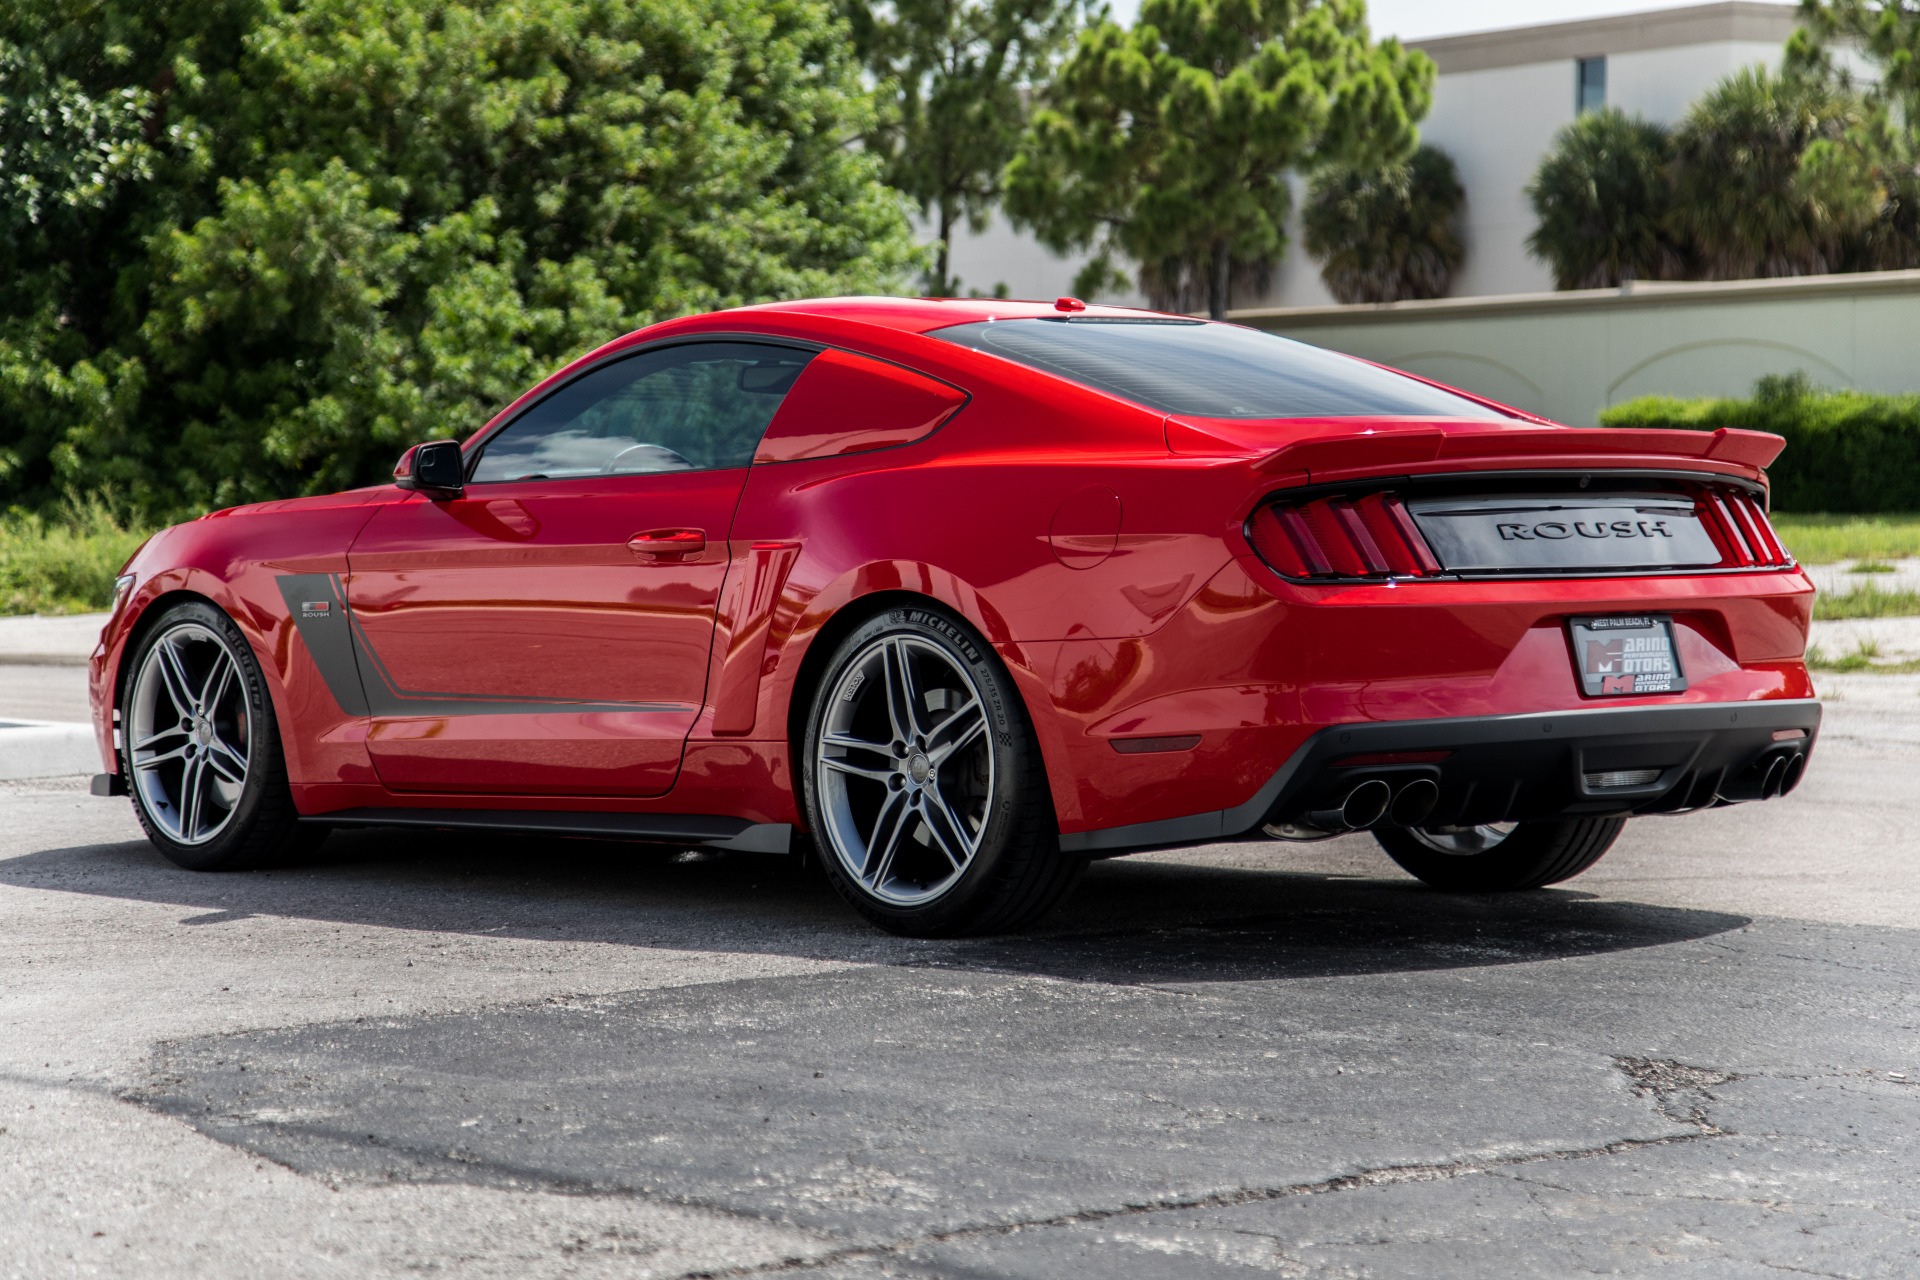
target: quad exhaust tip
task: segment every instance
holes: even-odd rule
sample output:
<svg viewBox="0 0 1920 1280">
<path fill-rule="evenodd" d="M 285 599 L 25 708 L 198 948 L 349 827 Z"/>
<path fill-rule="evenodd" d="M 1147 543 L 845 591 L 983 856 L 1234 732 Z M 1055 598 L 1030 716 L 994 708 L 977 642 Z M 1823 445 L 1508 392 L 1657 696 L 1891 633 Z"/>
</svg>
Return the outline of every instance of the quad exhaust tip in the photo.
<svg viewBox="0 0 1920 1280">
<path fill-rule="evenodd" d="M 1808 753 L 1802 750 L 1787 749 L 1770 751 L 1755 759 L 1735 780 L 1731 786 L 1722 790 L 1719 797 L 1723 802 L 1762 801 L 1777 799 L 1793 791 L 1801 781 L 1808 759 Z"/>
<path fill-rule="evenodd" d="M 1386 815 L 1394 798 L 1391 786 L 1382 779 L 1368 779 L 1350 789 L 1336 807 L 1313 811 L 1307 815 L 1308 823 L 1327 831 L 1360 830 L 1371 827 Z"/>
<path fill-rule="evenodd" d="M 1436 782 L 1428 778 L 1418 778 L 1402 786 L 1393 799 L 1387 816 L 1394 825 L 1405 827 L 1417 826 L 1430 816 L 1438 802 L 1440 793 Z"/>
</svg>

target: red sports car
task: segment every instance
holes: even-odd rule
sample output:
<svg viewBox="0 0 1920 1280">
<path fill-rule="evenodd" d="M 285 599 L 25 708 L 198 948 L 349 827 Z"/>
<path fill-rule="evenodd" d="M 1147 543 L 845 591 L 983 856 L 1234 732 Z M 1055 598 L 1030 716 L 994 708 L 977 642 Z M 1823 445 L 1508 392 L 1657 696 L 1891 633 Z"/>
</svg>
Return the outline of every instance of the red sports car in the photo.
<svg viewBox="0 0 1920 1280">
<path fill-rule="evenodd" d="M 1054 904 L 1090 858 L 1236 839 L 1307 840 L 1367 828 L 1406 871 L 1444 890 L 1515 890 L 1566 880 L 1596 862 L 1633 814 L 1672 814 L 1782 795 L 1799 781 L 1821 720 L 1803 658 L 1813 588 L 1768 525 L 1764 468 L 1783 442 L 1765 433 L 1571 429 L 1391 370 L 1240 327 L 1076 302 L 836 299 L 753 307 L 664 322 L 616 340 L 537 385 L 467 440 L 415 445 L 385 486 L 220 511 L 158 534 L 129 562 L 90 671 L 105 794 L 129 794 L 151 840 L 174 862 L 200 870 L 254 863 L 343 825 L 409 825 L 616 837 L 758 852 L 812 845 L 839 892 L 875 924 L 917 935 L 1010 929 Z"/>
</svg>

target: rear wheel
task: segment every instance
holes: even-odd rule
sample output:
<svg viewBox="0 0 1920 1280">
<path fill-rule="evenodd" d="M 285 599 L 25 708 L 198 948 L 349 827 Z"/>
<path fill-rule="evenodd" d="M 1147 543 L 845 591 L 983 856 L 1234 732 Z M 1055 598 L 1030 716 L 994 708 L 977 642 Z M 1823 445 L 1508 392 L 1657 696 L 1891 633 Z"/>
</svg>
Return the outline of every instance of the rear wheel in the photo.
<svg viewBox="0 0 1920 1280">
<path fill-rule="evenodd" d="M 196 871 L 250 866 L 317 844 L 323 833 L 298 826 L 273 711 L 262 671 L 243 635 L 227 616 L 207 602 L 193 601 L 174 606 L 145 634 L 131 665 L 122 706 L 121 764 L 139 821 L 153 844 L 174 863 Z"/>
<path fill-rule="evenodd" d="M 824 869 L 837 890 L 869 920 L 895 933 L 926 936 L 1005 931 L 1021 927 L 1051 908 L 1071 886 L 1085 863 L 1061 854 L 1040 753 L 1017 691 L 1000 663 L 963 623 L 936 608 L 892 609 L 857 628 L 835 650 L 808 719 L 802 769 L 808 820 Z"/>
<path fill-rule="evenodd" d="M 1611 847 L 1625 826 L 1625 817 L 1612 817 L 1486 824 L 1465 827 L 1377 828 L 1373 834 L 1390 857 L 1409 873 L 1437 889 L 1465 892 L 1499 892 L 1537 888 L 1569 879 L 1589 869 Z"/>
</svg>

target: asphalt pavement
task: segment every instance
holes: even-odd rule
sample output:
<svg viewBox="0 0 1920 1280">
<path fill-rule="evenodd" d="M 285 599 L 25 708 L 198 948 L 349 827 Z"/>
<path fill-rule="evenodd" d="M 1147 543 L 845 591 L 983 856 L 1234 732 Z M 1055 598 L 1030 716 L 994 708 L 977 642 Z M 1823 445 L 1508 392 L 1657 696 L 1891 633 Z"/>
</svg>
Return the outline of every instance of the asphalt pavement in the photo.
<svg viewBox="0 0 1920 1280">
<path fill-rule="evenodd" d="M 1362 836 L 1312 846 L 1234 845 L 1102 862 L 1039 932 L 1016 938 L 921 943 L 872 932 L 794 859 L 536 839 L 354 832 L 293 867 L 224 876 L 174 870 L 140 839 L 126 801 L 90 798 L 79 776 L 0 782 L 0 1276 L 1067 1276 L 1912 1275 L 1920 1239 L 1920 676 L 1829 677 L 1827 726 L 1806 783 L 1784 802 L 1635 823 L 1593 872 L 1553 890 L 1493 899 L 1433 893 L 1406 879 Z M 67 719 L 80 669 L 45 663 L 0 667 L 0 718 Z"/>
</svg>

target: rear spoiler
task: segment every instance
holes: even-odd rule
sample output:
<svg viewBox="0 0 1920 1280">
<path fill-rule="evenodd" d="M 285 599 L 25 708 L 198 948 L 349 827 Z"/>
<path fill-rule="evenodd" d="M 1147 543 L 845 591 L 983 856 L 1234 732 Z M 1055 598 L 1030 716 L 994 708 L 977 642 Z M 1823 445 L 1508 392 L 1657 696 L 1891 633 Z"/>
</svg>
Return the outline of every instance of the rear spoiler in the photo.
<svg viewBox="0 0 1920 1280">
<path fill-rule="evenodd" d="M 1787 443 L 1782 437 L 1768 433 L 1728 428 L 1713 430 L 1543 427 L 1468 431 L 1425 428 L 1331 435 L 1295 441 L 1257 461 L 1255 469 L 1269 474 L 1301 474 L 1312 481 L 1347 472 L 1371 472 L 1433 465 L 1449 470 L 1481 465 L 1503 469 L 1546 465 L 1554 468 L 1660 466 L 1702 462 L 1758 472 L 1777 457 Z"/>
</svg>

